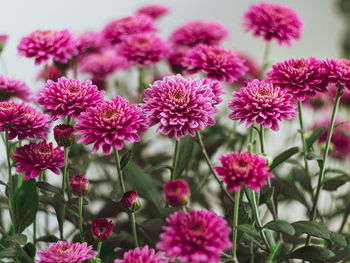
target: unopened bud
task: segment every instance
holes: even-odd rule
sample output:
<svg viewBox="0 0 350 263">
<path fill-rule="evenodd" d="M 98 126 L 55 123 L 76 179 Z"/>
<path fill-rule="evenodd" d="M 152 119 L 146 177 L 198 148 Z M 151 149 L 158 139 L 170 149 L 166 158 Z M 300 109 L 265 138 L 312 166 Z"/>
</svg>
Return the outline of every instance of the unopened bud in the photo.
<svg viewBox="0 0 350 263">
<path fill-rule="evenodd" d="M 66 124 L 61 124 L 54 127 L 54 137 L 56 141 L 59 146 L 68 147 L 72 145 L 75 139 L 74 130 L 73 126 Z"/>
<path fill-rule="evenodd" d="M 188 185 L 186 181 L 182 179 L 179 179 L 168 182 L 164 187 L 164 190 L 166 199 L 169 205 L 173 207 L 179 207 L 186 206 L 189 200 L 190 194 L 189 186 Z"/>
<path fill-rule="evenodd" d="M 94 238 L 96 242 L 99 242 L 107 239 L 110 235 L 113 230 L 114 225 L 112 221 L 113 220 L 109 220 L 106 218 L 98 218 L 93 220 L 91 226 L 93 238 Z"/>
<path fill-rule="evenodd" d="M 124 210 L 124 211 L 128 212 L 128 213 L 137 211 L 141 206 L 138 196 L 138 194 L 136 190 L 129 190 L 131 191 L 126 191 L 123 195 L 123 196 L 120 202 L 121 205 Z"/>
<path fill-rule="evenodd" d="M 88 179 L 81 174 L 76 174 L 78 175 L 73 176 L 70 181 L 70 187 L 73 194 L 77 196 L 83 196 L 88 193 L 89 189 L 89 183 Z"/>
</svg>

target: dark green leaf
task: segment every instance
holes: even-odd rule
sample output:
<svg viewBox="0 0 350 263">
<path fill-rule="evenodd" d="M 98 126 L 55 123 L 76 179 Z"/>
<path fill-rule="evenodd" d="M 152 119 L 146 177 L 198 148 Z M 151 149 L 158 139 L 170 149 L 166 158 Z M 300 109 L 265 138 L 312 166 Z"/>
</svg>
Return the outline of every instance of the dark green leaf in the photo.
<svg viewBox="0 0 350 263">
<path fill-rule="evenodd" d="M 312 261 L 310 260 L 323 260 L 331 258 L 334 254 L 333 252 L 323 247 L 317 246 L 305 246 L 307 247 L 302 247 L 294 251 L 290 254 L 289 253 L 289 258 L 293 258 Z"/>
<path fill-rule="evenodd" d="M 21 234 L 14 234 L 16 235 L 9 236 L 4 240 L 7 241 L 19 244 L 19 245 L 23 245 L 26 244 L 27 240 L 27 237 L 25 235 Z"/>
<path fill-rule="evenodd" d="M 306 139 L 307 150 L 308 149 L 312 148 L 311 147 L 325 131 L 326 130 L 326 126 L 322 126 L 320 127 L 319 127 L 314 130 L 313 131 L 309 138 Z"/>
<path fill-rule="evenodd" d="M 7 183 L 3 182 L 5 181 L 0 180 L 0 184 L 6 186 L 7 186 Z"/>
<path fill-rule="evenodd" d="M 293 167 L 291 173 L 291 177 L 296 181 L 298 181 L 303 188 L 304 189 L 310 192 L 312 189 L 312 187 L 309 180 L 307 175 L 304 169 L 305 168 L 301 168 Z"/>
<path fill-rule="evenodd" d="M 43 242 L 51 242 L 49 243 L 57 242 L 59 240 L 56 236 L 52 235 L 44 235 L 46 236 L 42 236 L 38 238 L 37 239 L 38 242 L 42 241 Z"/>
<path fill-rule="evenodd" d="M 334 232 L 331 232 L 330 236 L 330 240 L 334 242 L 343 247 L 346 247 L 347 245 L 346 239 L 345 238 L 342 234 Z"/>
<path fill-rule="evenodd" d="M 61 193 L 60 189 L 46 182 L 37 182 L 36 185 L 38 187 L 42 190 L 52 192 L 60 195 Z"/>
<path fill-rule="evenodd" d="M 342 121 L 342 122 L 335 124 L 333 130 L 345 123 L 348 121 Z"/>
<path fill-rule="evenodd" d="M 246 234 L 253 236 L 257 236 L 258 234 L 258 233 L 254 226 L 247 224 L 240 224 L 242 225 L 238 225 L 237 228 L 240 232 L 241 231 Z"/>
<path fill-rule="evenodd" d="M 281 220 L 275 220 L 269 222 L 264 226 L 270 229 L 275 231 L 284 233 L 288 235 L 293 235 L 295 234 L 295 230 L 293 226 L 289 223 L 287 221 Z"/>
<path fill-rule="evenodd" d="M 323 224 L 315 222 L 309 221 L 297 221 L 299 222 L 295 222 L 292 224 L 298 234 L 303 233 L 309 234 L 309 235 L 322 238 L 325 239 L 330 239 L 330 233 L 331 233 Z"/>
<path fill-rule="evenodd" d="M 61 195 L 55 194 L 53 198 L 53 206 L 55 210 L 58 223 L 60 228 L 62 228 L 61 227 L 63 223 L 62 218 L 62 206 L 63 202 L 62 197 Z"/>
<path fill-rule="evenodd" d="M 119 202 L 121 199 L 123 195 L 123 193 L 122 189 L 118 188 L 119 189 L 113 190 L 111 191 L 110 196 L 111 200 L 114 202 Z"/>
<path fill-rule="evenodd" d="M 270 202 L 273 196 L 274 192 L 274 188 L 272 186 L 271 188 L 267 186 L 265 186 L 261 188 L 260 192 L 260 196 L 259 205 L 265 204 Z"/>
<path fill-rule="evenodd" d="M 5 248 L 1 250 L 0 251 L 0 258 L 10 258 L 17 257 L 19 254 L 19 250 L 17 248 L 11 247 L 7 247 L 9 248 Z"/>
<path fill-rule="evenodd" d="M 278 260 L 275 262 L 281 262 L 286 259 L 286 258 L 293 248 L 293 245 L 289 244 L 281 244 L 278 248 L 274 257 L 275 260 Z"/>
<path fill-rule="evenodd" d="M 69 199 L 67 203 L 74 205 L 79 205 L 79 197 L 74 197 L 70 199 Z M 83 196 L 83 205 L 88 205 L 89 203 L 89 201 L 85 198 Z"/>
<path fill-rule="evenodd" d="M 338 176 L 328 179 L 324 182 L 323 189 L 329 191 L 334 191 L 339 187 L 344 184 L 348 182 L 350 182 L 350 176 L 348 175 L 341 175 L 339 176 Z"/>
<path fill-rule="evenodd" d="M 35 246 L 31 243 L 27 243 L 23 248 L 24 251 L 32 258 L 34 258 L 36 254 L 36 250 Z"/>
<path fill-rule="evenodd" d="M 122 171 L 128 164 L 132 158 L 132 150 L 128 150 L 128 151 L 124 153 L 122 157 L 120 163 Z"/>
<path fill-rule="evenodd" d="M 296 185 L 289 181 L 284 179 L 278 178 L 277 177 L 272 181 L 274 188 L 275 186 L 275 192 L 277 195 L 281 194 L 285 196 L 298 201 L 303 204 L 306 208 L 308 208 L 308 204 L 305 198 L 305 196 L 296 186 Z"/>
<path fill-rule="evenodd" d="M 191 159 L 192 154 L 195 142 L 193 138 L 190 136 L 185 136 L 180 140 L 179 145 L 179 156 L 176 165 L 175 164 L 174 179 L 175 179 L 179 178 L 184 170 L 186 169 Z"/>
<path fill-rule="evenodd" d="M 270 167 L 270 171 L 271 171 L 280 164 L 287 160 L 288 159 L 295 154 L 299 152 L 299 148 L 297 147 L 292 147 L 283 152 L 274 158 L 272 165 Z"/>
</svg>

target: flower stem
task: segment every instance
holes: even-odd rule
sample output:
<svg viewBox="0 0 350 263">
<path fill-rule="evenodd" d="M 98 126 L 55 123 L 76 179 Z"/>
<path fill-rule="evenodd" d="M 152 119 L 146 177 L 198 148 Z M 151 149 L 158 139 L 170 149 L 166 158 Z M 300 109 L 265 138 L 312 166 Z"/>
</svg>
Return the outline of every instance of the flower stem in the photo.
<svg viewBox="0 0 350 263">
<path fill-rule="evenodd" d="M 49 76 L 47 75 L 49 75 L 48 70 L 48 64 L 45 64 L 44 69 L 44 74 L 45 84 L 48 80 Z"/>
<path fill-rule="evenodd" d="M 138 90 L 141 98 L 145 87 L 145 81 L 146 71 L 144 67 L 140 67 L 139 70 L 139 85 Z"/>
<path fill-rule="evenodd" d="M 68 166 L 68 161 L 69 149 L 68 147 L 64 147 L 64 170 L 62 180 L 62 190 L 61 188 L 62 202 L 61 218 L 60 233 L 60 240 L 64 240 L 63 229 L 63 227 L 65 219 L 65 208 L 66 210 L 65 194 L 66 182 Z"/>
<path fill-rule="evenodd" d="M 130 212 L 130 217 L 132 229 L 133 238 L 135 247 L 139 247 L 137 235 L 136 226 L 135 215 L 133 211 L 131 214 Z"/>
<path fill-rule="evenodd" d="M 175 146 L 173 160 L 171 176 L 171 179 L 169 180 L 174 180 L 175 178 L 175 174 L 176 166 L 178 161 L 179 153 L 179 141 L 177 140 L 175 140 Z"/>
<path fill-rule="evenodd" d="M 37 242 L 36 235 L 36 219 L 37 215 L 36 213 L 33 221 L 33 244 L 35 248 Z M 43 178 L 44 172 L 42 172 L 44 171 L 40 172 L 39 176 L 38 181 L 41 182 Z M 40 189 L 41 188 L 37 187 L 36 188 L 37 195 L 39 195 L 40 191 Z"/>
<path fill-rule="evenodd" d="M 263 63 L 262 64 L 263 68 L 261 73 L 260 78 L 263 78 L 264 74 L 266 71 L 268 67 L 268 58 L 270 53 L 271 45 L 270 43 L 267 43 L 265 46 L 263 59 Z"/>
<path fill-rule="evenodd" d="M 264 127 L 265 126 L 261 125 L 260 126 L 259 134 L 260 142 L 261 153 L 265 153 L 264 144 Z"/>
<path fill-rule="evenodd" d="M 80 235 L 81 242 L 85 242 L 84 236 L 83 233 L 83 228 L 82 223 L 83 217 L 82 219 L 83 215 L 82 217 L 83 211 L 83 196 L 79 196 L 79 216 L 78 220 Z"/>
<path fill-rule="evenodd" d="M 237 254 L 236 256 L 237 246 L 237 237 L 238 229 L 237 231 L 238 220 L 239 210 L 240 194 L 241 190 L 240 189 L 235 192 L 235 200 L 233 218 L 233 227 L 232 225 L 233 233 L 233 238 L 232 242 L 233 244 L 232 249 L 233 261 L 236 263 L 238 263 Z"/>
<path fill-rule="evenodd" d="M 75 58 L 74 56 L 72 60 L 73 66 L 73 76 L 76 81 L 78 78 L 78 64 L 77 62 L 78 60 L 76 55 Z"/>
<path fill-rule="evenodd" d="M 99 258 L 100 253 L 102 245 L 102 241 L 99 241 L 97 245 L 97 250 L 98 254 L 97 254 L 96 258 Z"/>
</svg>

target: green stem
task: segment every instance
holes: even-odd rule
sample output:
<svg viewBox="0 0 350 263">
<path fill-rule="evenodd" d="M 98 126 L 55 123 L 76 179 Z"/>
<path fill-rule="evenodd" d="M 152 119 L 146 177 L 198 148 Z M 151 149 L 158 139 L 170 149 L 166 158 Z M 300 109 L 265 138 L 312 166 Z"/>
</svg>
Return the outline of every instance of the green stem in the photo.
<svg viewBox="0 0 350 263">
<path fill-rule="evenodd" d="M 176 165 L 177 165 L 179 154 L 179 141 L 177 140 L 175 140 L 175 145 L 173 161 L 172 167 L 171 178 L 170 180 L 174 180 L 175 178 Z"/>
<path fill-rule="evenodd" d="M 237 249 L 237 235 L 238 231 L 237 228 L 238 222 L 239 208 L 240 194 L 241 190 L 240 189 L 235 192 L 235 200 L 233 218 L 233 224 L 232 228 L 233 230 L 233 234 L 232 245 L 233 243 L 232 249 L 233 261 L 236 263 L 238 263 L 237 254 L 236 255 Z"/>
<path fill-rule="evenodd" d="M 136 228 L 136 224 L 135 215 L 133 211 L 131 214 L 130 212 L 130 217 L 132 229 L 132 233 L 134 242 L 134 244 L 136 248 L 139 247 Z"/>
<path fill-rule="evenodd" d="M 19 175 L 17 181 L 17 187 L 16 187 L 17 189 L 20 188 L 23 182 L 23 179 L 24 173 L 19 173 Z M 18 143 L 18 147 L 22 147 L 22 140 L 19 140 Z"/>
<path fill-rule="evenodd" d="M 97 254 L 96 258 L 99 258 L 100 253 L 102 245 L 102 241 L 99 241 L 97 245 L 97 250 L 98 254 Z"/>
<path fill-rule="evenodd" d="M 44 69 L 44 76 L 45 82 L 47 82 L 49 77 L 48 74 L 49 76 L 48 69 L 48 64 L 45 64 Z"/>
<path fill-rule="evenodd" d="M 80 234 L 81 242 L 85 242 L 84 236 L 83 233 L 83 227 L 82 222 L 83 218 L 82 214 L 83 210 L 83 196 L 79 196 L 79 216 L 78 221 Z"/>
<path fill-rule="evenodd" d="M 78 78 L 78 67 L 77 58 L 76 56 L 72 59 L 73 67 L 73 76 L 76 81 Z"/>
<path fill-rule="evenodd" d="M 139 84 L 138 91 L 140 95 L 141 99 L 142 98 L 144 89 L 145 87 L 145 83 L 146 71 L 144 67 L 140 67 L 139 70 Z"/>
<path fill-rule="evenodd" d="M 268 58 L 270 53 L 271 45 L 270 43 L 267 43 L 265 46 L 263 60 L 263 65 L 262 63 L 263 69 L 261 73 L 260 78 L 263 78 L 264 74 L 266 71 L 268 67 Z"/>
<path fill-rule="evenodd" d="M 259 134 L 260 142 L 261 153 L 265 153 L 264 144 L 264 127 L 265 126 L 261 125 L 260 126 Z"/>
<path fill-rule="evenodd" d="M 201 149 L 203 155 L 211 172 L 216 180 L 220 186 L 220 187 L 225 194 L 234 205 L 234 200 L 230 194 L 229 194 L 224 186 L 223 182 L 220 180 L 211 164 L 209 157 L 204 146 L 203 141 L 201 135 L 199 131 L 196 131 L 197 142 L 198 142 Z"/>
<path fill-rule="evenodd" d="M 123 193 L 126 191 L 126 190 L 123 177 L 122 170 L 120 165 L 120 161 L 119 154 L 118 150 L 114 149 L 115 159 L 116 165 L 117 167 L 118 177 L 121 189 L 122 189 Z"/>
<path fill-rule="evenodd" d="M 37 242 L 36 233 L 36 218 L 37 214 L 36 213 L 33 221 L 33 244 L 35 248 Z M 43 170 L 42 173 L 41 171 L 39 177 L 38 181 L 41 182 L 44 174 Z M 36 188 L 37 195 L 39 195 L 40 191 L 40 189 L 41 188 L 37 187 Z"/>
<path fill-rule="evenodd" d="M 65 219 L 65 208 L 66 210 L 65 194 L 66 182 L 68 166 L 68 161 L 69 149 L 68 147 L 64 147 L 64 170 L 62 180 L 62 190 L 61 188 L 62 202 L 61 218 L 60 233 L 60 240 L 64 240 L 63 229 L 63 227 Z"/>
</svg>

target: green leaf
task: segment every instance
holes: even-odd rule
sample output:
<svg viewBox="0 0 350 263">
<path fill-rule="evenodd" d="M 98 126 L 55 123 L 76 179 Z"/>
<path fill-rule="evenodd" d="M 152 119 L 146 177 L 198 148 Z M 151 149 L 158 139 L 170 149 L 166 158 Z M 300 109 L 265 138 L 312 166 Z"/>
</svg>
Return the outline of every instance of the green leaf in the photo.
<svg viewBox="0 0 350 263">
<path fill-rule="evenodd" d="M 323 158 L 320 156 L 312 152 L 308 152 L 306 157 L 308 161 L 309 160 L 318 160 L 323 161 Z"/>
<path fill-rule="evenodd" d="M 291 147 L 274 158 L 272 165 L 270 167 L 270 171 L 271 171 L 280 164 L 287 160 L 288 159 L 295 154 L 299 152 L 299 148 L 297 147 Z"/>
<path fill-rule="evenodd" d="M 0 180 L 0 184 L 6 186 L 7 188 L 7 183 L 3 182 L 5 181 Z"/>
<path fill-rule="evenodd" d="M 49 243 L 57 242 L 59 240 L 56 236 L 52 235 L 44 235 L 46 236 L 42 236 L 38 238 L 37 239 L 38 242 L 42 241 L 43 242 L 51 242 Z"/>
<path fill-rule="evenodd" d="M 12 242 L 17 244 L 22 245 L 26 244 L 27 240 L 27 236 L 26 236 L 22 234 L 14 234 L 16 235 L 8 236 L 6 239 L 5 237 L 5 241 Z"/>
<path fill-rule="evenodd" d="M 272 181 L 275 188 L 275 192 L 277 195 L 281 194 L 285 196 L 298 201 L 303 204 L 306 208 L 308 208 L 308 204 L 305 198 L 305 195 L 300 191 L 296 185 L 289 181 L 284 179 L 278 178 L 277 177 Z"/>
<path fill-rule="evenodd" d="M 281 220 L 275 220 L 269 222 L 264 226 L 270 229 L 275 231 L 284 233 L 288 235 L 293 235 L 295 234 L 295 230 L 293 226 L 289 223 L 287 221 Z"/>
<path fill-rule="evenodd" d="M 254 226 L 247 224 L 240 224 L 242 225 L 237 225 L 237 229 L 240 231 L 241 231 L 246 234 L 253 236 L 257 236 L 258 234 L 258 233 Z"/>
<path fill-rule="evenodd" d="M 289 258 L 293 258 L 312 261 L 310 260 L 323 260 L 328 259 L 335 255 L 334 253 L 326 248 L 318 246 L 305 246 L 293 251 L 290 255 L 289 253 Z"/>
<path fill-rule="evenodd" d="M 121 166 L 122 171 L 128 164 L 132 158 L 133 152 L 132 154 L 132 150 L 127 150 L 129 151 L 125 152 L 121 158 L 120 164 Z"/>
<path fill-rule="evenodd" d="M 339 187 L 348 182 L 350 182 L 350 176 L 348 175 L 341 175 L 328 179 L 326 179 L 323 185 L 323 189 L 329 191 L 334 191 Z"/>
<path fill-rule="evenodd" d="M 303 188 L 304 189 L 310 192 L 311 190 L 312 192 L 312 187 L 305 171 L 304 168 L 293 167 L 291 173 L 291 175 L 292 179 L 300 183 L 300 184 Z"/>
<path fill-rule="evenodd" d="M 23 248 L 23 249 L 28 255 L 29 256 L 33 259 L 34 258 L 36 254 L 36 250 L 35 246 L 31 243 L 27 243 Z M 28 260 L 27 260 L 27 262 L 33 262 Z"/>
<path fill-rule="evenodd" d="M 182 138 L 181 139 L 179 143 L 179 156 L 177 162 L 175 166 L 174 177 L 176 179 L 180 177 L 182 173 L 187 167 L 189 163 L 191 160 L 191 158 L 195 143 L 194 138 L 190 136 L 186 136 Z"/>
<path fill-rule="evenodd" d="M 343 247 L 346 247 L 347 245 L 346 239 L 345 238 L 342 234 L 334 232 L 331 232 L 330 236 L 330 240 L 339 245 Z"/>
<path fill-rule="evenodd" d="M 325 239 L 330 239 L 330 235 L 331 233 L 323 224 L 311 221 L 299 221 L 292 223 L 292 224 L 298 234 L 303 233 L 309 234 L 309 235 L 322 238 Z"/>
<path fill-rule="evenodd" d="M 266 204 L 264 203 L 269 203 L 271 200 L 273 196 L 274 192 L 274 187 L 271 187 L 271 188 L 267 186 L 265 186 L 261 188 L 260 193 L 259 205 Z"/>
<path fill-rule="evenodd" d="M 309 138 L 306 139 L 306 143 L 307 149 L 310 149 L 311 147 L 325 131 L 326 130 L 326 126 L 323 126 L 316 128 L 309 137 Z"/>
<path fill-rule="evenodd" d="M 37 182 L 36 185 L 38 187 L 42 190 L 51 192 L 61 195 L 61 190 L 58 188 L 46 182 Z"/>
<path fill-rule="evenodd" d="M 62 196 L 57 194 L 55 194 L 53 198 L 53 205 L 56 215 L 57 221 L 59 225 L 59 227 L 60 229 L 63 223 L 62 218 L 62 202 L 63 204 Z"/>
<path fill-rule="evenodd" d="M 278 248 L 275 254 L 274 258 L 276 261 L 277 262 L 281 262 L 286 259 L 288 255 L 291 251 L 293 249 L 293 245 L 291 244 L 281 244 Z"/>
<path fill-rule="evenodd" d="M 5 248 L 1 250 L 0 251 L 0 258 L 10 258 L 17 257 L 19 253 L 19 250 L 16 248 L 12 247 L 8 247 L 6 248 Z"/>
</svg>

